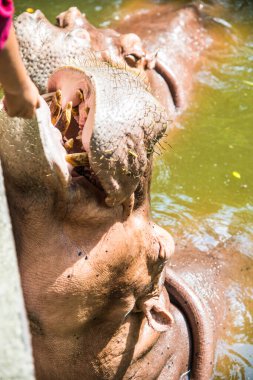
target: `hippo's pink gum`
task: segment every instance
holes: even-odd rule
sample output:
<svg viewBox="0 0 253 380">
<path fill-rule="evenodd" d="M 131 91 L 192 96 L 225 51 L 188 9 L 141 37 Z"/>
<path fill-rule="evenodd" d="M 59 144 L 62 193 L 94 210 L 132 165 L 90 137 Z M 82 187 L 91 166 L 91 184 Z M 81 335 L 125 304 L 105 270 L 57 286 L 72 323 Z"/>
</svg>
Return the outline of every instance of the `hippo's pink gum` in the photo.
<svg viewBox="0 0 253 380">
<path fill-rule="evenodd" d="M 74 117 L 78 122 L 79 125 L 82 129 L 85 126 L 82 136 L 82 142 L 84 150 L 88 152 L 89 148 L 90 139 L 92 134 L 92 122 L 88 119 L 92 117 L 92 108 L 94 108 L 94 99 L 94 92 L 90 78 L 81 70 L 70 66 L 68 66 L 57 70 L 51 75 L 48 81 L 48 91 L 50 92 L 60 90 L 62 95 L 62 109 L 71 101 L 73 107 L 78 107 L 79 115 Z M 82 93 L 83 99 L 80 96 Z M 89 111 L 87 115 L 87 110 Z"/>
</svg>

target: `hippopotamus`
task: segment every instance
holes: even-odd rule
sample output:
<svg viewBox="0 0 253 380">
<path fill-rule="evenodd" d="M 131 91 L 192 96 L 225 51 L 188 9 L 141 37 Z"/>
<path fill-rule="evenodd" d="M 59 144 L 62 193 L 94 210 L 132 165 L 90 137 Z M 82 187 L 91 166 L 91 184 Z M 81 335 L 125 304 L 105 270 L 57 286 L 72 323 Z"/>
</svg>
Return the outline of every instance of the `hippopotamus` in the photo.
<svg viewBox="0 0 253 380">
<path fill-rule="evenodd" d="M 30 327 L 37 379 L 168 379 L 175 380 L 188 376 L 196 380 L 210 379 L 213 370 L 216 340 L 224 326 L 225 310 L 224 293 L 225 283 L 219 280 L 227 270 L 220 256 L 212 253 L 208 255 L 188 249 L 173 256 L 175 246 L 171 235 L 151 220 L 149 195 L 154 147 L 187 105 L 193 86 L 192 77 L 201 57 L 210 46 L 210 38 L 202 23 L 198 8 L 193 7 L 163 6 L 163 12 L 145 13 L 142 28 L 150 31 L 146 40 L 139 29 L 139 36 L 130 31 L 131 22 L 126 20 L 127 34 L 122 25 L 116 30 L 94 28 L 77 8 L 71 8 L 57 17 L 57 25 L 52 25 L 40 11 L 20 15 L 16 21 L 16 30 L 22 56 L 28 72 L 40 90 L 42 97 L 36 120 L 10 119 L 3 110 L 0 117 L 0 153 L 13 228 L 26 307 Z M 156 35 L 151 31 L 151 20 L 156 29 Z"/>
</svg>

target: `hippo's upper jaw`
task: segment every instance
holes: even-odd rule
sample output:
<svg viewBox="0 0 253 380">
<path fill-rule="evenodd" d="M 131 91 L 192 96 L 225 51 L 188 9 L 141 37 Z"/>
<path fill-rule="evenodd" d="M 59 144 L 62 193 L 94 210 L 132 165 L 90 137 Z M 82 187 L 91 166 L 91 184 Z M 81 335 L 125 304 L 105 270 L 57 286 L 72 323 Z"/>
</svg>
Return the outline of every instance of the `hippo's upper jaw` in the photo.
<svg viewBox="0 0 253 380">
<path fill-rule="evenodd" d="M 32 14 L 25 12 L 18 16 L 15 22 L 16 34 L 19 42 L 20 52 L 28 73 L 36 85 L 39 89 L 41 93 L 45 93 L 47 89 L 47 80 L 54 70 L 64 65 L 71 60 L 82 57 L 85 59 L 90 52 L 100 54 L 100 60 L 105 61 L 110 60 L 116 62 L 120 61 L 124 62 L 124 67 L 131 68 L 136 68 L 145 75 L 154 95 L 170 114 L 172 118 L 176 115 L 175 111 L 181 108 L 182 104 L 181 99 L 182 95 L 179 90 L 177 80 L 171 67 L 167 67 L 166 61 L 162 61 L 157 50 L 149 52 L 144 48 L 144 42 L 134 33 L 121 34 L 111 29 L 101 29 L 94 27 L 76 7 L 72 7 L 67 11 L 62 13 L 56 18 L 58 26 L 53 25 L 49 22 L 41 11 L 37 10 Z"/>
</svg>

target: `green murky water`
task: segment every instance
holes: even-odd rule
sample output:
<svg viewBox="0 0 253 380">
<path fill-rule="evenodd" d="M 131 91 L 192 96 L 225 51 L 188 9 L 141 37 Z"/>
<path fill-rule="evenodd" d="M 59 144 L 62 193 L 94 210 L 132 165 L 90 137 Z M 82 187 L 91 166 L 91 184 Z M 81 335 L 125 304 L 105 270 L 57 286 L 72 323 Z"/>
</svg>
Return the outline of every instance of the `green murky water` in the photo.
<svg viewBox="0 0 253 380">
<path fill-rule="evenodd" d="M 253 24 L 253 6 L 246 9 L 234 15 L 228 12 L 226 21 L 231 23 L 231 29 L 226 29 L 219 24 L 216 28 L 223 28 L 231 43 L 226 52 L 217 51 L 217 55 L 212 53 L 207 63 L 207 68 L 199 73 L 197 97 L 178 125 L 180 129 L 172 140 L 172 149 L 168 149 L 157 159 L 153 184 L 153 214 L 165 226 L 169 226 L 173 232 L 182 236 L 194 243 L 199 249 L 204 250 L 214 247 L 221 242 L 226 242 L 231 239 L 237 240 L 241 250 L 247 255 L 253 257 L 253 172 Z"/>
<path fill-rule="evenodd" d="M 120 11 L 123 1 L 121 0 L 99 0 L 101 1 L 94 0 L 75 0 L 77 1 L 67 0 L 60 1 L 58 0 L 48 0 L 50 1 L 36 0 L 27 1 L 25 0 L 15 0 L 16 15 L 24 11 L 28 8 L 36 9 L 40 9 L 47 17 L 51 22 L 54 22 L 56 15 L 72 6 L 77 6 L 80 10 L 86 14 L 90 22 L 100 26 L 107 26 L 111 22 L 119 18 Z"/>
<path fill-rule="evenodd" d="M 206 251 L 221 244 L 227 245 L 233 242 L 242 256 L 253 258 L 253 81 L 253 2 L 244 0 L 238 1 L 216 1 L 222 6 L 217 14 L 212 14 L 215 18 L 212 27 L 227 42 L 209 56 L 205 66 L 197 77 L 197 93 L 193 103 L 177 124 L 172 137 L 168 136 L 172 149 L 167 147 L 157 156 L 154 171 L 152 189 L 152 202 L 153 216 L 156 221 L 182 240 L 191 243 L 200 250 Z M 253 303 L 252 280 L 243 291 L 235 288 L 230 296 L 236 300 L 233 305 L 238 315 L 232 333 L 233 339 L 228 338 L 221 344 L 215 379 L 253 379 Z M 90 21 L 101 26 L 108 26 L 116 21 L 130 9 L 151 6 L 152 2 L 147 0 L 131 1 L 116 0 L 112 1 L 77 0 L 51 1 L 33 0 L 29 1 L 16 0 L 16 14 L 29 7 L 42 10 L 52 22 L 56 15 L 70 6 L 76 5 L 86 14 Z M 212 1 L 200 2 L 207 5 Z"/>
</svg>

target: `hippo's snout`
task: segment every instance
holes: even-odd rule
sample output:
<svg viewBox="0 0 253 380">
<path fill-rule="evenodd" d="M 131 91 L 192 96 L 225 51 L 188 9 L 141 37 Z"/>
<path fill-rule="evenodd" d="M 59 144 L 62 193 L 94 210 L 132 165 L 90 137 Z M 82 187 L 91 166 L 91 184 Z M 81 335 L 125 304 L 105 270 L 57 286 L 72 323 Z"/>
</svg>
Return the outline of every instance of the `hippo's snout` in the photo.
<svg viewBox="0 0 253 380">
<path fill-rule="evenodd" d="M 164 110 L 151 94 L 136 72 L 132 70 L 126 70 L 106 62 L 95 62 L 93 57 L 90 61 L 86 61 L 78 65 L 64 67 L 57 70 L 50 76 L 48 83 L 48 92 L 54 94 L 50 104 L 52 123 L 61 131 L 63 144 L 66 150 L 66 160 L 70 165 L 72 177 L 84 176 L 104 190 L 106 197 L 106 202 L 109 207 L 124 203 L 135 191 L 146 169 L 154 145 L 163 134 L 168 124 L 168 117 Z"/>
</svg>

